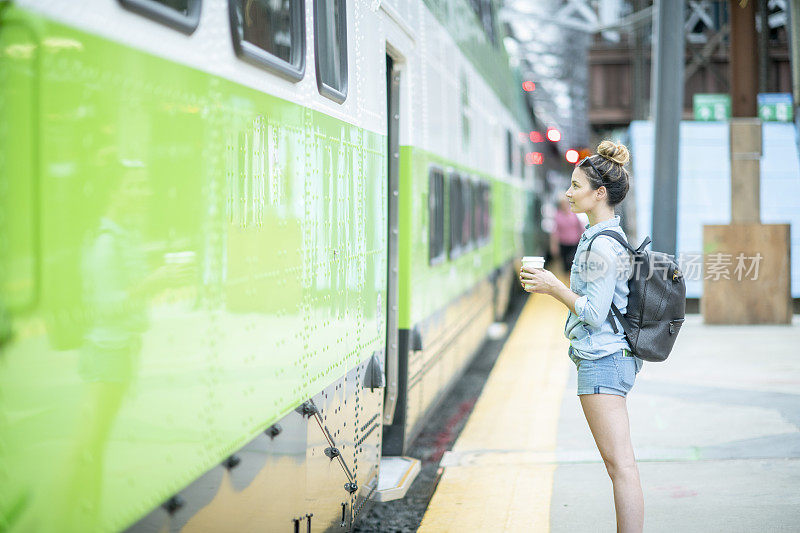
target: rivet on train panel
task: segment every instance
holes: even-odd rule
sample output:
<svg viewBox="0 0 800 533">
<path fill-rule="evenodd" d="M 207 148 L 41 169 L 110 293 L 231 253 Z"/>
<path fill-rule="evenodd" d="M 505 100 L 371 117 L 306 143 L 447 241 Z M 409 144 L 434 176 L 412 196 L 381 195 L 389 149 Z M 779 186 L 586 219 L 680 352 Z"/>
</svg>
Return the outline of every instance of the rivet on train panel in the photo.
<svg viewBox="0 0 800 533">
<path fill-rule="evenodd" d="M 238 456 L 234 455 L 230 455 L 223 463 L 223 466 L 229 470 L 230 470 L 234 468 L 240 464 L 241 460 Z"/>
<path fill-rule="evenodd" d="M 266 433 L 272 440 L 282 432 L 282 428 L 279 423 L 278 425 L 277 423 L 271 426 L 267 429 Z"/>
<path fill-rule="evenodd" d="M 173 514 L 185 505 L 185 500 L 178 495 L 173 496 L 161 506 L 171 515 Z"/>
</svg>

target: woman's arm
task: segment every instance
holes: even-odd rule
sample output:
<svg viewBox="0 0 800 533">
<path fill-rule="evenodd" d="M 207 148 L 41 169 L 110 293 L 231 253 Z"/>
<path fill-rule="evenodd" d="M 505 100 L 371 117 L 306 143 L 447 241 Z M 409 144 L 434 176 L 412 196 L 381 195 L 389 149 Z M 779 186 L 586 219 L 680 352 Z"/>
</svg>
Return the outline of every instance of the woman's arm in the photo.
<svg viewBox="0 0 800 533">
<path fill-rule="evenodd" d="M 558 280 L 559 283 L 549 294 L 557 300 L 564 304 L 571 312 L 577 315 L 575 304 L 579 297 L 578 295 L 571 290 L 564 284 Z"/>
<path fill-rule="evenodd" d="M 543 269 L 536 269 L 528 267 L 523 267 L 520 273 L 520 280 L 524 288 L 527 292 L 549 294 L 561 302 L 577 315 L 575 307 L 575 303 L 580 297 L 570 289 L 562 282 L 550 271 Z"/>
<path fill-rule="evenodd" d="M 593 246 L 592 261 L 596 269 L 578 274 L 587 277 L 586 295 L 580 296 L 567 287 L 552 272 L 542 269 L 523 268 L 520 274 L 520 280 L 528 292 L 548 294 L 564 304 L 582 321 L 591 326 L 598 327 L 605 321 L 610 309 L 616 285 L 617 274 L 616 255 L 610 242 L 603 240 L 596 240 Z"/>
<path fill-rule="evenodd" d="M 609 268 L 605 272 L 593 279 L 588 279 L 586 287 L 586 294 L 576 299 L 575 304 L 575 313 L 579 320 L 595 328 L 600 326 L 606 319 L 610 310 L 616 284 L 616 271 L 615 264 L 611 263 Z"/>
</svg>

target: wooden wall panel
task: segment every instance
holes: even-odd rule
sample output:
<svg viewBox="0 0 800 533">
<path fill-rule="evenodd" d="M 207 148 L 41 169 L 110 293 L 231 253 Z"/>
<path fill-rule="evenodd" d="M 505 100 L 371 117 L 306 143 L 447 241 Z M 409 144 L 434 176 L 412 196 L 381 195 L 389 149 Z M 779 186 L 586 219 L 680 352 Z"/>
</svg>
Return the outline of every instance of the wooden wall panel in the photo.
<svg viewBox="0 0 800 533">
<path fill-rule="evenodd" d="M 732 224 L 728 225 L 705 225 L 703 229 L 703 295 L 701 299 L 701 311 L 707 324 L 790 324 L 792 317 L 792 304 L 790 286 L 790 224 Z"/>
</svg>

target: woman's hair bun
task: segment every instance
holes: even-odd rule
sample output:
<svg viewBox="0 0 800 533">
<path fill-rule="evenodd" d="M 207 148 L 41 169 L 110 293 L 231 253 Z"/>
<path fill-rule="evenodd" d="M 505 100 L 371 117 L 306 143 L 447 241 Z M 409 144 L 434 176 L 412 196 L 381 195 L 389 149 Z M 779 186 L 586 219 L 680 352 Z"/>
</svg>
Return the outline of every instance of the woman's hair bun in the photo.
<svg viewBox="0 0 800 533">
<path fill-rule="evenodd" d="M 608 160 L 623 166 L 629 162 L 630 156 L 628 148 L 624 145 L 620 143 L 616 143 L 610 140 L 604 140 L 597 146 L 597 154 Z"/>
</svg>

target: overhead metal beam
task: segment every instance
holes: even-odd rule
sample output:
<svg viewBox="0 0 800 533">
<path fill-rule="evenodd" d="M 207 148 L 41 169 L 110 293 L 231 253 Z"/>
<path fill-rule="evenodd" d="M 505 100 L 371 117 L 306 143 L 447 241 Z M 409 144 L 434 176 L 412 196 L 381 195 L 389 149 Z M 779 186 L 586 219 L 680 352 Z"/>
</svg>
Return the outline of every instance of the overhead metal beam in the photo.
<svg viewBox="0 0 800 533">
<path fill-rule="evenodd" d="M 707 38 L 704 32 L 694 32 L 693 29 L 698 23 L 702 23 L 706 27 L 713 30 L 715 29 L 714 20 L 708 12 L 711 6 L 708 0 L 694 1 L 690 0 L 688 3 L 689 11 L 689 15 L 686 20 L 684 27 L 686 34 L 686 38 L 691 42 L 696 43 L 705 42 Z"/>
<path fill-rule="evenodd" d="M 654 7 L 650 6 L 626 16 L 611 24 L 601 25 L 597 22 L 577 21 L 566 18 L 570 14 L 562 15 L 563 8 L 554 17 L 541 13 L 531 13 L 518 11 L 509 7 L 503 7 L 499 13 L 500 20 L 506 22 L 532 21 L 540 23 L 546 23 L 587 33 L 594 33 L 618 30 L 631 30 L 638 26 L 650 23 Z"/>
<path fill-rule="evenodd" d="M 648 6 L 618 20 L 617 22 L 606 25 L 598 26 L 596 31 L 601 32 L 613 30 L 632 30 L 640 26 L 651 23 L 653 12 L 653 6 Z"/>
<path fill-rule="evenodd" d="M 566 19 L 561 19 L 537 13 L 524 13 L 508 8 L 502 8 L 499 13 L 500 20 L 509 22 L 513 21 L 528 20 L 543 23 L 548 23 L 586 33 L 595 33 L 597 30 L 597 25 L 583 22 L 579 22 Z"/>
<path fill-rule="evenodd" d="M 717 49 L 724 43 L 729 31 L 729 24 L 725 23 L 721 29 L 710 38 L 699 52 L 692 51 L 693 58 L 685 70 L 685 79 L 687 80 L 702 67 L 706 66 L 712 74 L 716 76 L 722 87 L 727 89 L 729 85 L 727 77 L 723 76 L 711 67 L 710 59 Z"/>
</svg>

